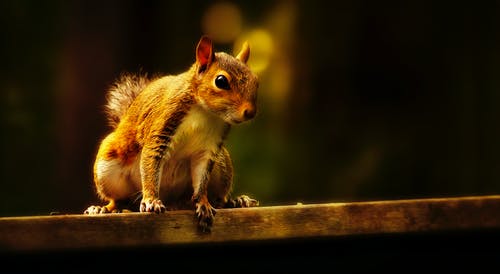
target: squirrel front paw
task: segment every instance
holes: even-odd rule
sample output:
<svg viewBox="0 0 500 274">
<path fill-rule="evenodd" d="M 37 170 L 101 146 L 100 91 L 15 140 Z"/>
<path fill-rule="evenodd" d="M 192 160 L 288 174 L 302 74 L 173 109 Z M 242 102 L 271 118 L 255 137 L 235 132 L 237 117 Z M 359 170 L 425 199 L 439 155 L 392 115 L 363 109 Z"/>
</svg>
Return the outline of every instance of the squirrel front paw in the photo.
<svg viewBox="0 0 500 274">
<path fill-rule="evenodd" d="M 204 232 L 210 232 L 216 212 L 216 211 L 207 201 L 205 202 L 198 202 L 196 203 L 196 207 L 195 214 L 198 220 L 198 225 L 200 229 Z"/>
<path fill-rule="evenodd" d="M 144 199 L 141 201 L 140 208 L 140 212 L 149 212 L 162 213 L 166 211 L 166 207 L 165 207 L 160 199 Z"/>
</svg>

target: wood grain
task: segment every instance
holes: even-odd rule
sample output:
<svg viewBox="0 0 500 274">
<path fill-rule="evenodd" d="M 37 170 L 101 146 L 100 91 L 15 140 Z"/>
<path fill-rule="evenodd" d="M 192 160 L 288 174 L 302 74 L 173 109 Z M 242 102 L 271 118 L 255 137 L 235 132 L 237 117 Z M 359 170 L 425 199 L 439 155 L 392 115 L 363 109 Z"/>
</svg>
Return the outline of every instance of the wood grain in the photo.
<svg viewBox="0 0 500 274">
<path fill-rule="evenodd" d="M 411 232 L 422 232 L 500 228 L 500 195 L 487 196 L 358 202 L 279 206 L 237 209 L 218 209 L 212 233 L 203 233 L 197 230 L 193 212 L 189 211 L 171 211 L 164 214 L 144 213 L 128 213 L 91 216 L 83 215 L 36 216 L 24 217 L 8 217 L 0 218 L 0 251 L 35 251 L 111 247 L 157 246 L 197 243 L 211 243 L 318 237 L 335 237 L 345 235 L 404 233 Z"/>
</svg>

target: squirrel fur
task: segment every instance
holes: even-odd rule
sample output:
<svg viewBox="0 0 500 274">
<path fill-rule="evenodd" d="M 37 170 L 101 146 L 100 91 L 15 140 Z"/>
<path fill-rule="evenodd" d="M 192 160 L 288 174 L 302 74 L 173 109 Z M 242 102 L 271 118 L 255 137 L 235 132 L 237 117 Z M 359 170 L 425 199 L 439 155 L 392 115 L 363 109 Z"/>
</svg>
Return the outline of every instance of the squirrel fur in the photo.
<svg viewBox="0 0 500 274">
<path fill-rule="evenodd" d="M 258 78 L 246 65 L 250 51 L 248 43 L 244 44 L 240 52 L 235 57 L 223 52 L 214 53 L 212 42 L 208 37 L 202 36 L 196 48 L 196 62 L 186 71 L 177 75 L 150 78 L 145 75 L 123 74 L 113 86 L 108 90 L 106 111 L 112 130 L 100 143 L 94 166 L 94 182 L 98 196 L 108 204 L 103 206 L 95 205 L 88 207 L 84 214 L 100 214 L 121 211 L 123 202 L 134 200 L 140 200 L 137 211 L 161 213 L 168 209 L 194 209 L 200 229 L 210 231 L 217 208 L 258 206 L 257 201 L 245 195 L 232 199 L 233 167 L 229 153 L 224 146 L 224 142 L 232 126 L 251 119 L 255 116 L 258 84 Z"/>
</svg>

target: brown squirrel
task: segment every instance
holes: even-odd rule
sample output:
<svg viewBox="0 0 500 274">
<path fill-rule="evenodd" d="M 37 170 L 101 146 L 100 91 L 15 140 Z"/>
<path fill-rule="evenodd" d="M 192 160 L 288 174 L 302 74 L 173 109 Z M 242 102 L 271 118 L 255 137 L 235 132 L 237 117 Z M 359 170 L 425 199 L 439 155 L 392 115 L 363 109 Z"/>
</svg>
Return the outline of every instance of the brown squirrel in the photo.
<svg viewBox="0 0 500 274">
<path fill-rule="evenodd" d="M 104 206 L 91 206 L 83 213 L 88 214 L 98 214 L 122 211 L 121 204 L 133 200 L 141 202 L 137 205 L 140 212 L 152 212 L 161 213 L 168 209 L 194 209 L 200 229 L 209 231 L 212 225 L 216 208 L 257 206 L 259 202 L 245 195 L 231 199 L 233 172 L 232 162 L 227 150 L 223 145 L 231 126 L 252 119 L 256 114 L 256 106 L 258 79 L 246 64 L 250 51 L 247 41 L 242 47 L 241 51 L 235 57 L 223 52 L 214 53 L 212 41 L 206 36 L 202 36 L 196 48 L 196 61 L 187 71 L 180 74 L 151 79 L 140 75 L 123 75 L 108 92 L 106 109 L 113 131 L 103 139 L 99 147 L 94 166 L 94 179 L 97 195 L 108 204 Z"/>
</svg>

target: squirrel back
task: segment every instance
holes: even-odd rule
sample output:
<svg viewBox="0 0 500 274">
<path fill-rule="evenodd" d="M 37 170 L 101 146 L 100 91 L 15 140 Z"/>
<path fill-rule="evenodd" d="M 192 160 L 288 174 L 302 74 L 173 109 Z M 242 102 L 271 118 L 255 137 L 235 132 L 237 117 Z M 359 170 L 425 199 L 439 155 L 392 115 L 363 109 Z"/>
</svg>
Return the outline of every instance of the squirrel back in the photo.
<svg viewBox="0 0 500 274">
<path fill-rule="evenodd" d="M 147 74 L 141 74 L 139 73 L 135 74 L 126 72 L 121 74 L 117 81 L 115 81 L 107 91 L 105 110 L 107 116 L 108 122 L 113 129 L 117 127 L 121 119 L 133 101 L 144 88 L 150 83 L 156 79 L 154 78 L 149 78 Z"/>
</svg>

